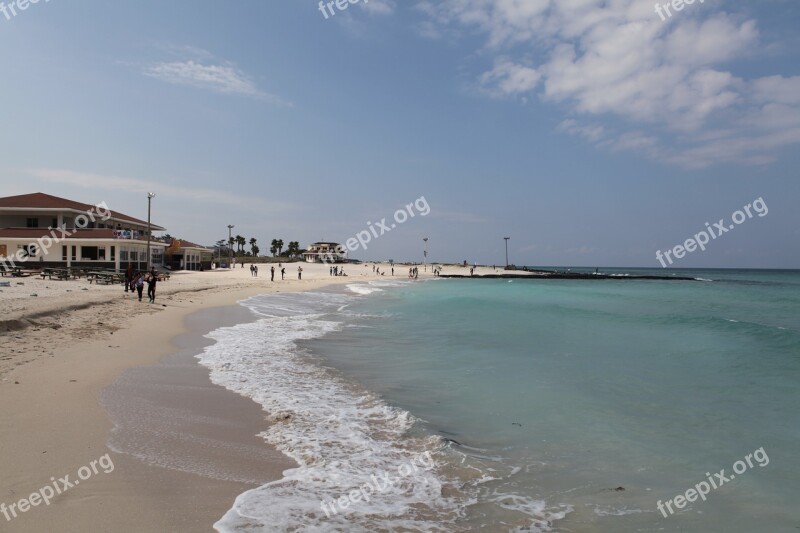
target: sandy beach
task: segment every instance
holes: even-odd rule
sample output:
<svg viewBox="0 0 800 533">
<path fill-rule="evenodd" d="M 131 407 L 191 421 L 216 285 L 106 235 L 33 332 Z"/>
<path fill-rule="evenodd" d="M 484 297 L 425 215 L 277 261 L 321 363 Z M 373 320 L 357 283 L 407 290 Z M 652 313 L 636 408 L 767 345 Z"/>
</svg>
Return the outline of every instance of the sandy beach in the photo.
<svg viewBox="0 0 800 533">
<path fill-rule="evenodd" d="M 303 264 L 303 281 L 297 280 L 297 263 L 287 265 L 286 281 L 269 282 L 269 267 L 262 264 L 258 278 L 251 277 L 249 269 L 202 272 L 178 272 L 158 286 L 156 305 L 140 302 L 120 287 L 90 285 L 86 280 L 54 281 L 33 278 L 15 279 L 0 294 L 6 312 L 0 325 L 0 336 L 5 346 L 0 359 L 0 422 L 5 429 L 0 452 L 0 501 L 6 504 L 10 520 L 0 516 L 7 531 L 163 530 L 176 531 L 210 530 L 238 494 L 255 484 L 278 478 L 293 463 L 255 436 L 267 426 L 267 416 L 254 402 L 211 384 L 207 373 L 193 358 L 209 341 L 202 336 L 213 328 L 236 323 L 244 309 L 231 307 L 244 298 L 267 292 L 314 290 L 331 284 L 379 279 L 372 271 L 372 265 L 346 265 L 347 277 L 330 277 L 327 266 Z M 108 447 L 113 424 L 104 405 L 104 393 L 126 370 L 138 368 L 137 385 L 127 390 L 128 413 L 138 413 L 135 401 L 144 387 L 157 383 L 169 393 L 148 397 L 148 402 L 211 422 L 190 424 L 176 433 L 195 435 L 187 441 L 170 445 L 173 455 L 187 457 L 209 468 L 166 468 L 145 463 L 128 454 L 115 453 Z M 46 504 L 33 493 L 48 495 L 47 485 L 62 490 Z M 242 450 L 237 458 L 214 450 L 220 444 Z M 396 279 L 407 279 L 408 266 L 395 265 Z M 150 430 L 147 416 L 141 416 L 144 431 Z M 23 498 L 39 505 L 18 504 Z M 124 384 L 116 386 L 117 392 L 126 390 Z M 210 439 L 210 446 L 195 443 Z M 380 265 L 381 270 L 390 271 L 390 265 Z"/>
</svg>

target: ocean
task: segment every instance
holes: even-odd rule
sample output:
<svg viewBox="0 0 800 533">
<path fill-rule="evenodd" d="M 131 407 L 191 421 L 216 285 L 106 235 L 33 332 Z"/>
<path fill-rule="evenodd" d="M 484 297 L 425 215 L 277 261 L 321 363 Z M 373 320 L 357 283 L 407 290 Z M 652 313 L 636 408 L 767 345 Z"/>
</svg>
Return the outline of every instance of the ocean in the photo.
<svg viewBox="0 0 800 533">
<path fill-rule="evenodd" d="M 209 333 L 214 342 L 198 357 L 215 382 L 260 403 L 275 422 L 261 436 L 300 464 L 282 479 L 243 493 L 215 526 L 219 531 L 699 531 L 798 531 L 800 521 L 796 500 L 800 481 L 800 271 L 711 270 L 667 271 L 698 281 L 445 279 L 411 282 L 398 278 L 354 282 L 344 289 L 258 296 L 242 302 L 257 319 Z M 618 274 L 665 274 L 663 270 L 615 269 Z"/>
</svg>

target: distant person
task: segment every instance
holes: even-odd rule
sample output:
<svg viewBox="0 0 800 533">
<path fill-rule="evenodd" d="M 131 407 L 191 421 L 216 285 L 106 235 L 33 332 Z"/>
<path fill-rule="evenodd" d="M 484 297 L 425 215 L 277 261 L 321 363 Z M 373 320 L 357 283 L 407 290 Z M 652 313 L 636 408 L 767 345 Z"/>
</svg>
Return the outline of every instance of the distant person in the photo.
<svg viewBox="0 0 800 533">
<path fill-rule="evenodd" d="M 332 276 L 333 276 L 334 267 L 332 265 L 329 269 L 329 275 Z"/>
<path fill-rule="evenodd" d="M 144 279 L 142 274 L 138 272 L 135 282 L 134 282 L 136 290 L 138 294 L 138 299 L 141 303 L 142 299 L 144 284 Z"/>
<path fill-rule="evenodd" d="M 252 276 L 250 277 L 255 276 L 254 271 L 254 265 L 251 264 L 250 269 L 251 275 Z"/>
<path fill-rule="evenodd" d="M 149 303 L 155 303 L 156 286 L 158 278 L 154 271 L 153 271 L 148 279 L 148 293 Z"/>
<path fill-rule="evenodd" d="M 275 272 L 275 268 L 273 265 L 271 268 L 271 281 L 274 282 Z"/>
<path fill-rule="evenodd" d="M 284 280 L 285 278 L 285 269 L 283 266 L 280 270 L 281 274 L 281 279 Z M 280 267 L 280 264 L 279 265 Z"/>
<path fill-rule="evenodd" d="M 257 277 L 258 277 L 258 268 L 255 264 L 254 266 L 254 276 Z"/>
<path fill-rule="evenodd" d="M 394 276 L 394 268 L 392 265 L 391 270 L 391 275 Z"/>
<path fill-rule="evenodd" d="M 374 274 L 376 271 L 376 267 L 373 263 L 372 268 Z"/>
<path fill-rule="evenodd" d="M 301 266 L 298 266 L 298 280 L 301 280 L 302 278 L 302 274 L 303 270 Z"/>
<path fill-rule="evenodd" d="M 127 293 L 131 287 L 132 282 L 134 273 L 132 265 L 129 264 L 126 270 L 125 275 L 125 292 Z"/>
<path fill-rule="evenodd" d="M 380 275 L 380 271 L 379 267 L 375 267 L 377 268 L 375 270 L 376 274 Z"/>
</svg>

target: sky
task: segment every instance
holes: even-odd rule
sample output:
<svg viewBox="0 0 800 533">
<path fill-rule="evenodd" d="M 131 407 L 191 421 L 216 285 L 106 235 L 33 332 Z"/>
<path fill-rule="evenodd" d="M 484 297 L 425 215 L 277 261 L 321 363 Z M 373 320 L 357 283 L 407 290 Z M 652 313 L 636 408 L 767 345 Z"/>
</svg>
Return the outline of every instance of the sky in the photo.
<svg viewBox="0 0 800 533">
<path fill-rule="evenodd" d="M 655 252 L 670 250 L 723 219 L 727 231 L 673 262 L 672 267 L 800 268 L 800 32 L 800 5 L 796 0 L 698 1 L 658 14 L 651 0 L 374 0 L 326 5 L 311 0 L 157 1 L 41 0 L 21 11 L 15 2 L 4 1 L 0 12 L 0 196 L 42 192 L 90 203 L 106 202 L 112 209 L 145 219 L 148 192 L 155 192 L 152 219 L 173 236 L 208 245 L 227 236 L 227 224 L 267 252 L 271 239 L 342 242 L 376 228 L 369 243 L 349 255 L 364 260 L 422 261 L 426 237 L 429 261 L 504 264 L 506 236 L 510 261 L 516 265 L 661 268 Z M 769 209 L 732 224 L 732 215 L 758 200 Z M 416 214 L 401 222 L 393 217 L 399 208 Z M 406 205 L 428 205 L 427 215 Z"/>
</svg>

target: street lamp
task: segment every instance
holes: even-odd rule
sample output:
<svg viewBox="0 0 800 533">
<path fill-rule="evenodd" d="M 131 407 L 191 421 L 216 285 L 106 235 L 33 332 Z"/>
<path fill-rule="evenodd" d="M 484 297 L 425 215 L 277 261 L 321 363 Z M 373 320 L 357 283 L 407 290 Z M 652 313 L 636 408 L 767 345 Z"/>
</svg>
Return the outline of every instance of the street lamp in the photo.
<svg viewBox="0 0 800 533">
<path fill-rule="evenodd" d="M 152 199 L 157 195 L 153 192 L 148 192 L 147 196 L 148 198 L 148 221 L 147 244 L 147 270 L 149 271 L 151 268 L 151 211 L 151 207 Z"/>
<path fill-rule="evenodd" d="M 424 262 L 423 260 L 424 266 L 424 271 L 427 272 L 427 266 L 426 262 L 427 254 L 427 243 L 429 239 L 426 237 L 424 238 L 423 239 L 425 248 L 424 251 Z"/>
<path fill-rule="evenodd" d="M 231 230 L 236 226 L 232 225 L 228 225 L 229 233 L 228 245 L 229 253 L 229 268 L 232 268 L 232 250 L 231 246 L 232 246 L 231 242 L 232 238 Z"/>
<path fill-rule="evenodd" d="M 509 265 L 508 256 L 508 242 L 510 238 L 511 237 L 504 237 L 505 242 L 506 262 L 506 268 L 507 270 Z"/>
</svg>

